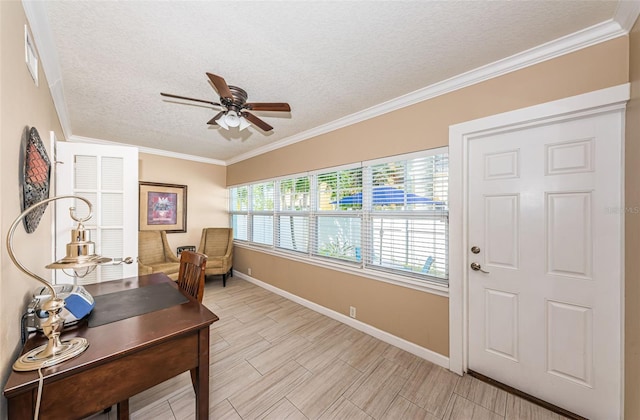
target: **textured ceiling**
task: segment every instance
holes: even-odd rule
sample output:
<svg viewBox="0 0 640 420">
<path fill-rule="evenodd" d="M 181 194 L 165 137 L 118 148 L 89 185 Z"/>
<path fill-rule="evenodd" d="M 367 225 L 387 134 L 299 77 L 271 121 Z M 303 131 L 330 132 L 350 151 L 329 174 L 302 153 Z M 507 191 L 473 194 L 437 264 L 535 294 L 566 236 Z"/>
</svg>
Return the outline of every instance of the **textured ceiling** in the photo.
<svg viewBox="0 0 640 420">
<path fill-rule="evenodd" d="M 56 102 L 67 135 L 120 143 L 227 162 L 369 108 L 614 18 L 618 3 L 611 1 L 538 1 L 146 1 L 48 1 L 30 5 L 45 17 L 34 34 L 39 50 L 46 46 L 37 37 L 48 33 L 52 49 L 42 61 L 46 71 L 57 66 L 60 101 Z M 159 96 L 163 92 L 218 102 L 218 97 L 204 73 L 215 73 L 248 92 L 250 102 L 289 102 L 292 113 L 255 113 L 275 128 L 266 134 L 254 127 L 239 132 L 205 124 L 219 111 L 203 104 L 169 99 Z"/>
</svg>

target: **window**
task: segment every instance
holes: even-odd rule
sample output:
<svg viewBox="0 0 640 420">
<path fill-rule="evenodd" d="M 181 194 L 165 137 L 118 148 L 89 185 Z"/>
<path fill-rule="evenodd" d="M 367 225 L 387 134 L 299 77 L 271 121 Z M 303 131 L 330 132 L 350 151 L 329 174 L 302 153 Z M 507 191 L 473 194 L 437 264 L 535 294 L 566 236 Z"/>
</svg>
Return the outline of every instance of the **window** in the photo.
<svg viewBox="0 0 640 420">
<path fill-rule="evenodd" d="M 342 264 L 353 269 L 369 272 L 388 273 L 416 279 L 447 284 L 448 278 L 448 156 L 446 148 L 368 162 L 230 188 L 230 216 L 236 240 L 268 247 L 305 258 Z"/>
<path fill-rule="evenodd" d="M 358 167 L 319 173 L 316 177 L 317 193 L 317 212 L 312 221 L 314 229 L 314 246 L 311 254 L 318 256 L 334 258 L 346 261 L 357 262 L 361 261 L 362 193 L 362 167 Z"/>
<path fill-rule="evenodd" d="M 440 154 L 409 159 L 382 162 L 371 165 L 371 200 L 368 215 L 370 234 L 365 237 L 370 240 L 368 266 L 373 269 L 401 271 L 412 274 L 422 274 L 443 279 L 448 277 L 447 253 L 448 247 L 448 217 L 447 211 L 448 159 L 446 155 Z"/>
<path fill-rule="evenodd" d="M 252 242 L 269 245 L 273 244 L 273 230 L 274 208 L 274 182 L 271 181 L 252 185 L 251 192 L 251 234 Z"/>
</svg>

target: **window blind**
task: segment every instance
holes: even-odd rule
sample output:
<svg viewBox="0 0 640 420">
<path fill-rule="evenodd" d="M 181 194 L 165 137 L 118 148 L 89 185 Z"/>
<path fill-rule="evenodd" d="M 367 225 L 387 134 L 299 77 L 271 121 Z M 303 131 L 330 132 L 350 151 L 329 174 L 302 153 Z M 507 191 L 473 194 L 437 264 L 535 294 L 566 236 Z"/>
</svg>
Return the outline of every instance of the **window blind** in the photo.
<svg viewBox="0 0 640 420">
<path fill-rule="evenodd" d="M 329 260 L 350 265 L 355 269 L 372 270 L 444 283 L 448 280 L 448 155 L 445 148 L 385 159 L 230 188 L 230 214 L 235 239 L 294 253 L 303 258 L 312 258 L 318 261 Z"/>
<path fill-rule="evenodd" d="M 316 175 L 317 199 L 316 213 L 312 219 L 311 240 L 313 244 L 312 254 L 317 256 L 341 260 L 347 262 L 359 262 L 361 258 L 362 238 L 362 214 L 363 168 L 359 165 L 354 167 L 321 172 Z"/>
<path fill-rule="evenodd" d="M 250 226 L 252 242 L 269 245 L 273 245 L 274 231 L 273 227 L 274 213 L 274 182 L 270 181 L 253 185 L 251 191 L 251 222 Z"/>
<path fill-rule="evenodd" d="M 287 250 L 306 254 L 309 250 L 309 219 L 312 205 L 311 182 L 311 176 L 302 176 L 282 179 L 277 182 L 279 195 L 276 219 L 276 247 Z"/>
</svg>

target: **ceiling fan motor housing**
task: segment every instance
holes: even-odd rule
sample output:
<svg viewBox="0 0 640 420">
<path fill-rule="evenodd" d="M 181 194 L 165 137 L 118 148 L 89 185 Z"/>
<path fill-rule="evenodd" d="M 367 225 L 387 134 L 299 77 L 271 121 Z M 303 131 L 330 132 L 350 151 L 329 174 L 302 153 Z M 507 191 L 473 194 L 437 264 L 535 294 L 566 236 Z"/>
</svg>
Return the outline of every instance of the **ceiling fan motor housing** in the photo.
<svg viewBox="0 0 640 420">
<path fill-rule="evenodd" d="M 229 89 L 233 96 L 233 100 L 228 100 L 228 98 L 221 98 L 221 102 L 230 110 L 235 110 L 233 111 L 239 112 L 244 106 L 248 98 L 248 95 L 246 91 L 238 87 L 229 85 Z"/>
</svg>

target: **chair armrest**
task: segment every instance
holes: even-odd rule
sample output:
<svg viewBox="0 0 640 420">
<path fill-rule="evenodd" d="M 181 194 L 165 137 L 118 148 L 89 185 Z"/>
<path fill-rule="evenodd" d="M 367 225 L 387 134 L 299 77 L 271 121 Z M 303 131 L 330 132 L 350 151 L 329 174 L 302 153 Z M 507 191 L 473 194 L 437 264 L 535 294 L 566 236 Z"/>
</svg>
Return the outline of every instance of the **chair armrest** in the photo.
<svg viewBox="0 0 640 420">
<path fill-rule="evenodd" d="M 138 262 L 138 274 L 141 275 L 152 274 L 153 272 L 153 268 L 149 266 L 145 265 L 139 261 Z"/>
<path fill-rule="evenodd" d="M 197 249 L 198 254 L 199 253 L 206 254 L 204 253 L 206 238 L 206 228 L 202 230 L 201 237 L 199 245 Z"/>
</svg>

